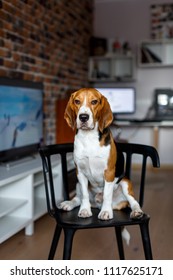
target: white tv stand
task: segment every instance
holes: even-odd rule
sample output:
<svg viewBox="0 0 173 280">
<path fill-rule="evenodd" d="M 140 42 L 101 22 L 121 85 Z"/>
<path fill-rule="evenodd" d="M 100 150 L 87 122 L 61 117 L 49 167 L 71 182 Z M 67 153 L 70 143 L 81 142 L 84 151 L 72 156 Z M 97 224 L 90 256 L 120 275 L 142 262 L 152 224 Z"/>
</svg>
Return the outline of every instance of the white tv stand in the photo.
<svg viewBox="0 0 173 280">
<path fill-rule="evenodd" d="M 32 235 L 34 231 L 34 221 L 43 215 L 47 212 L 44 184 L 41 159 L 39 155 L 37 155 L 33 158 L 30 158 L 30 160 L 25 160 L 21 163 L 17 162 L 17 164 L 10 165 L 0 165 L 0 244 L 6 240 L 10 237 L 15 234 L 22 229 L 25 228 L 25 235 Z M 54 178 L 58 187 L 57 195 L 59 200 L 62 198 L 62 185 L 61 166 L 60 162 L 57 158 L 53 164 L 53 170 Z"/>
<path fill-rule="evenodd" d="M 5 167 L 7 168 L 5 169 L 10 169 L 14 167 L 19 167 L 21 165 L 25 164 L 26 162 L 30 162 L 35 159 L 37 158 L 38 154 L 33 154 L 33 155 L 25 157 L 18 158 L 18 159 L 2 163 L 0 164 L 3 165 Z"/>
</svg>

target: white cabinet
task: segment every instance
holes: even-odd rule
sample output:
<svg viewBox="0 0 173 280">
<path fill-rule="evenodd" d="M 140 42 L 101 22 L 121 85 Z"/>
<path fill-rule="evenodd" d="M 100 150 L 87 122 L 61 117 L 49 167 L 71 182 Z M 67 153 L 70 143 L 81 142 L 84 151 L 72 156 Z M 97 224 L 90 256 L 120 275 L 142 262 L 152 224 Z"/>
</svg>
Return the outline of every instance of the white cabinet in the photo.
<svg viewBox="0 0 173 280">
<path fill-rule="evenodd" d="M 122 82 L 120 81 L 125 82 L 133 81 L 135 78 L 135 59 L 133 55 L 129 54 L 130 55 L 116 54 L 110 54 L 112 55 L 98 56 L 94 56 L 89 58 L 89 81 L 94 82 Z"/>
<path fill-rule="evenodd" d="M 138 63 L 140 67 L 166 67 L 173 66 L 173 40 L 153 40 L 151 41 L 147 41 L 140 43 L 138 50 Z"/>
<path fill-rule="evenodd" d="M 34 221 L 43 215 L 47 212 L 44 184 L 41 159 L 40 159 L 39 155 L 32 159 L 17 162 L 16 164 L 0 166 L 0 243 L 1 243 L 25 227 L 25 233 L 29 235 L 33 234 Z M 61 166 L 60 161 L 56 159 L 53 164 L 53 174 L 55 182 L 57 186 L 57 197 L 59 201 L 62 197 L 62 185 Z"/>
</svg>

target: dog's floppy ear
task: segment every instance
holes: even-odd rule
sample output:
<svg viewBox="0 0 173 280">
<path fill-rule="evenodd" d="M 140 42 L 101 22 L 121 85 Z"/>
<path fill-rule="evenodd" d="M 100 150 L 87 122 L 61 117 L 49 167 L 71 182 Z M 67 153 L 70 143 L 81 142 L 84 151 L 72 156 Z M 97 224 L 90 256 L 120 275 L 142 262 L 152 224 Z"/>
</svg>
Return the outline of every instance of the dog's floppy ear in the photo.
<svg viewBox="0 0 173 280">
<path fill-rule="evenodd" d="M 99 129 L 101 132 L 111 124 L 113 120 L 113 115 L 109 104 L 106 98 L 102 95 L 101 100 L 101 108 L 99 114 L 98 123 Z"/>
<path fill-rule="evenodd" d="M 72 93 L 68 102 L 65 110 L 64 117 L 70 127 L 74 130 L 76 127 L 76 115 L 74 109 L 73 100 L 74 96 L 74 92 L 73 95 Z"/>
</svg>

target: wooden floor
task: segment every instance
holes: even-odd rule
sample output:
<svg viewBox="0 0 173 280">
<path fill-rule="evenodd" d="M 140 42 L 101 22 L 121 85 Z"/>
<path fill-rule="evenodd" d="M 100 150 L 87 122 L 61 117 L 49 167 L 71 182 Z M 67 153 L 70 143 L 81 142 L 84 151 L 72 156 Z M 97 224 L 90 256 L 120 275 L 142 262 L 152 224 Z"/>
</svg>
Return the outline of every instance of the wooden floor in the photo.
<svg viewBox="0 0 173 280">
<path fill-rule="evenodd" d="M 172 212 L 173 206 L 173 174 L 172 170 L 164 170 L 160 169 L 155 172 L 152 171 L 148 173 L 146 184 L 147 186 L 146 191 L 144 211 L 150 214 L 151 218 L 150 225 L 150 232 L 154 259 L 159 259 L 163 260 L 168 259 L 173 259 L 173 216 Z M 47 215 L 44 216 L 35 223 L 35 232 L 33 236 L 25 236 L 24 230 L 20 232 L 0 245 L 0 259 L 21 260 L 36 260 L 47 259 L 47 257 L 55 225 L 54 220 Z M 117 248 L 115 235 L 113 229 L 96 230 L 90 229 L 92 230 L 77 231 L 74 240 L 72 259 L 108 259 L 119 259 L 117 253 Z M 140 236 L 139 228 L 127 227 L 131 235 L 131 241 L 129 246 L 125 246 L 126 259 L 144 259 Z M 55 259 L 62 259 L 62 254 L 63 236 L 62 236 Z M 133 177 L 136 183 L 138 173 L 137 170 Z"/>
</svg>

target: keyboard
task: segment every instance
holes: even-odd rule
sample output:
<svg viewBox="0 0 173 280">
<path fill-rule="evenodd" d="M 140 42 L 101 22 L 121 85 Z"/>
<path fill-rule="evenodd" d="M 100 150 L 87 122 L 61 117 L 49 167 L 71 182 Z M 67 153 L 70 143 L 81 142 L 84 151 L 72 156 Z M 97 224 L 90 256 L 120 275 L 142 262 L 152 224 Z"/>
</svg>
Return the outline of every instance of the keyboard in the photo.
<svg viewBox="0 0 173 280">
<path fill-rule="evenodd" d="M 173 121 L 173 117 L 166 117 L 168 118 L 164 117 L 165 118 L 161 117 L 153 117 L 155 118 L 147 119 L 148 118 L 142 119 L 134 119 L 136 118 L 130 119 L 115 119 L 115 122 L 119 122 L 117 121 L 124 122 L 122 121 L 126 122 L 129 121 L 127 122 L 135 123 L 150 122 L 156 122 L 169 121 Z"/>
</svg>

